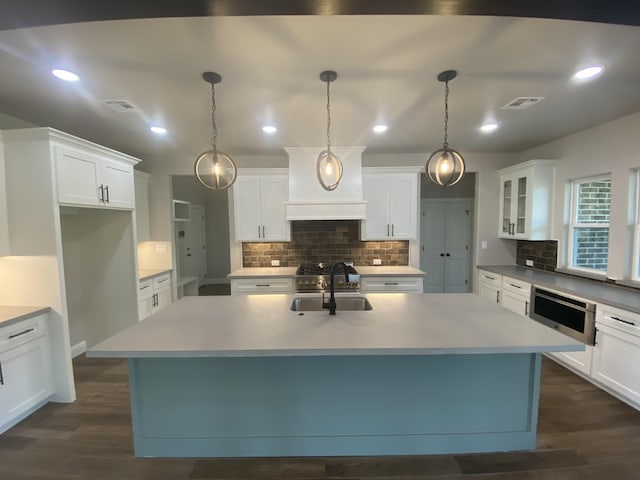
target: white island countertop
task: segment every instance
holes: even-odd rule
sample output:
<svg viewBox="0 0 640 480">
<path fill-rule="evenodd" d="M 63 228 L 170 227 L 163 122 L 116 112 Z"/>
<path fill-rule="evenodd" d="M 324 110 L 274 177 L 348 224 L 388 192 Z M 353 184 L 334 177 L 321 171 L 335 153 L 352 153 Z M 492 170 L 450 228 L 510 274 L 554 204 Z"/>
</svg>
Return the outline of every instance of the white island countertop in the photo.
<svg viewBox="0 0 640 480">
<path fill-rule="evenodd" d="M 290 312 L 293 295 L 254 295 L 207 297 L 185 297 L 90 349 L 87 356 L 133 358 L 154 357 L 238 357 L 360 355 L 411 355 L 517 353 L 584 350 L 584 345 L 562 334 L 473 294 L 366 294 L 374 309 L 370 311 L 338 311 L 334 317 L 325 311 Z"/>
</svg>

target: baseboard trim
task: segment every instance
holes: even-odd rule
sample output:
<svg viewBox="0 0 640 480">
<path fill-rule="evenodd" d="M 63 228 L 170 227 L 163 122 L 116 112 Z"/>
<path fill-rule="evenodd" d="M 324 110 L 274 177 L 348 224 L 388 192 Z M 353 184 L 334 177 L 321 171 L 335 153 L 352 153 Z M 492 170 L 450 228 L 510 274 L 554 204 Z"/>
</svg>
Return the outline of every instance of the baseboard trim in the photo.
<svg viewBox="0 0 640 480">
<path fill-rule="evenodd" d="M 86 341 L 81 341 L 71 347 L 71 352 L 72 358 L 76 358 L 77 356 L 81 355 L 86 352 L 87 348 L 87 346 Z"/>
</svg>

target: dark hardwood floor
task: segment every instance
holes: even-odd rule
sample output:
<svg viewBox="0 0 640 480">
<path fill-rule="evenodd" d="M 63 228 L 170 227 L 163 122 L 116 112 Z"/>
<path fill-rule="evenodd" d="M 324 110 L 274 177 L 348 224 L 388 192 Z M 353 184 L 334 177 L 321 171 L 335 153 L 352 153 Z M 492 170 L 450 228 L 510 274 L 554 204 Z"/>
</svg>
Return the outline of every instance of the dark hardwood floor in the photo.
<svg viewBox="0 0 640 480">
<path fill-rule="evenodd" d="M 154 459 L 133 457 L 130 423 L 126 362 L 118 360 L 90 359 L 79 357 L 74 362 L 78 400 L 72 404 L 49 404 L 0 437 L 0 480 L 43 479 L 151 479 L 155 480 L 220 479 L 350 479 L 529 480 L 640 480 L 640 413 L 547 359 L 543 360 L 543 381 L 540 406 L 538 446 L 535 451 L 503 453 L 424 456 L 238 459 Z"/>
</svg>

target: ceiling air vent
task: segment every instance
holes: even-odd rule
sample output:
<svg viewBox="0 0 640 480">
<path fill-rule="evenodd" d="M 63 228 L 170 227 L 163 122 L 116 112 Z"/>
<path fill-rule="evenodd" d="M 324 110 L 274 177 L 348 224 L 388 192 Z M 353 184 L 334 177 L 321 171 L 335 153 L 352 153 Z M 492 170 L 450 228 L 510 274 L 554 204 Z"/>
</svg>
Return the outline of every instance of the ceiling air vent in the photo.
<svg viewBox="0 0 640 480">
<path fill-rule="evenodd" d="M 517 97 L 501 108 L 501 110 L 523 110 L 528 108 L 542 101 L 546 97 Z"/>
<path fill-rule="evenodd" d="M 129 102 L 125 100 L 103 100 L 103 103 L 118 112 L 122 113 L 126 113 L 141 112 L 138 108 Z"/>
</svg>

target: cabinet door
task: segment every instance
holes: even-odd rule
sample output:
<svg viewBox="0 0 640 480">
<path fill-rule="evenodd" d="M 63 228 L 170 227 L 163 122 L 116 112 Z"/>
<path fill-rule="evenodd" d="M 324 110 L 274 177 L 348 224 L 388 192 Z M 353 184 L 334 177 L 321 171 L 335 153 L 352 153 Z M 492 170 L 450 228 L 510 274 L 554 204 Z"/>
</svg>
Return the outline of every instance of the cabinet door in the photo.
<svg viewBox="0 0 640 480">
<path fill-rule="evenodd" d="M 288 197 L 288 185 L 286 176 L 266 176 L 261 179 L 260 188 L 260 201 L 262 225 L 261 232 L 261 240 L 270 241 L 286 241 L 290 239 L 289 228 L 289 222 L 286 221 L 285 203 Z"/>
<path fill-rule="evenodd" d="M 417 227 L 417 175 L 397 175 L 391 177 L 389 183 L 389 222 L 391 226 L 391 238 L 401 240 L 416 239 Z"/>
<path fill-rule="evenodd" d="M 489 300 L 499 304 L 501 303 L 500 295 L 501 289 L 495 286 L 481 281 L 478 287 L 478 294 L 482 297 L 486 298 Z"/>
<path fill-rule="evenodd" d="M 529 234 L 527 226 L 528 222 L 528 199 L 530 184 L 528 175 L 519 175 L 515 177 L 516 196 L 515 194 L 513 205 L 512 220 L 514 224 L 512 230 L 514 236 L 520 238 L 526 238 Z"/>
<path fill-rule="evenodd" d="M 245 177 L 237 179 L 233 187 L 234 191 L 234 203 L 235 241 L 259 241 L 262 236 L 260 210 L 260 196 L 259 179 L 256 177 Z"/>
<path fill-rule="evenodd" d="M 601 324 L 597 324 L 597 337 L 594 352 L 592 376 L 595 380 L 640 406 L 640 372 L 637 367 L 640 363 L 640 338 Z"/>
<path fill-rule="evenodd" d="M 32 407 L 45 400 L 53 393 L 52 377 L 50 369 L 51 361 L 49 352 L 48 337 L 45 336 L 24 344 L 0 354 L 1 381 L 0 386 L 0 427 Z"/>
<path fill-rule="evenodd" d="M 162 309 L 171 304 L 171 288 L 164 288 L 159 290 L 155 292 L 156 298 L 156 304 L 154 312 Z"/>
<path fill-rule="evenodd" d="M 133 177 L 133 168 L 129 165 L 123 164 L 114 160 L 103 159 L 101 171 L 101 183 L 104 189 L 104 205 L 114 208 L 133 209 L 135 199 Z"/>
<path fill-rule="evenodd" d="M 513 177 L 501 176 L 500 180 L 501 184 L 500 191 L 500 226 L 499 237 L 510 237 L 512 229 L 512 201 L 514 189 L 514 182 Z"/>
<path fill-rule="evenodd" d="M 573 370 L 577 371 L 587 376 L 591 375 L 593 348 L 592 346 L 587 345 L 585 351 L 567 352 L 548 352 L 547 355 L 548 355 L 562 364 Z"/>
<path fill-rule="evenodd" d="M 141 321 L 150 316 L 153 312 L 155 301 L 154 293 L 153 295 L 146 296 L 139 299 L 138 304 L 138 320 Z"/>
<path fill-rule="evenodd" d="M 389 220 L 389 181 L 387 176 L 377 175 L 365 175 L 363 178 L 363 198 L 367 202 L 366 209 L 366 220 L 362 222 L 362 240 L 386 239 L 391 238 L 391 226 Z"/>
<path fill-rule="evenodd" d="M 528 316 L 529 314 L 529 299 L 512 293 L 503 289 L 502 292 L 502 305 L 506 308 L 512 311 L 521 315 Z"/>
<path fill-rule="evenodd" d="M 101 198 L 99 190 L 100 159 L 86 152 L 65 147 L 56 147 L 56 172 L 59 203 L 66 204 L 93 206 L 101 205 Z"/>
</svg>

